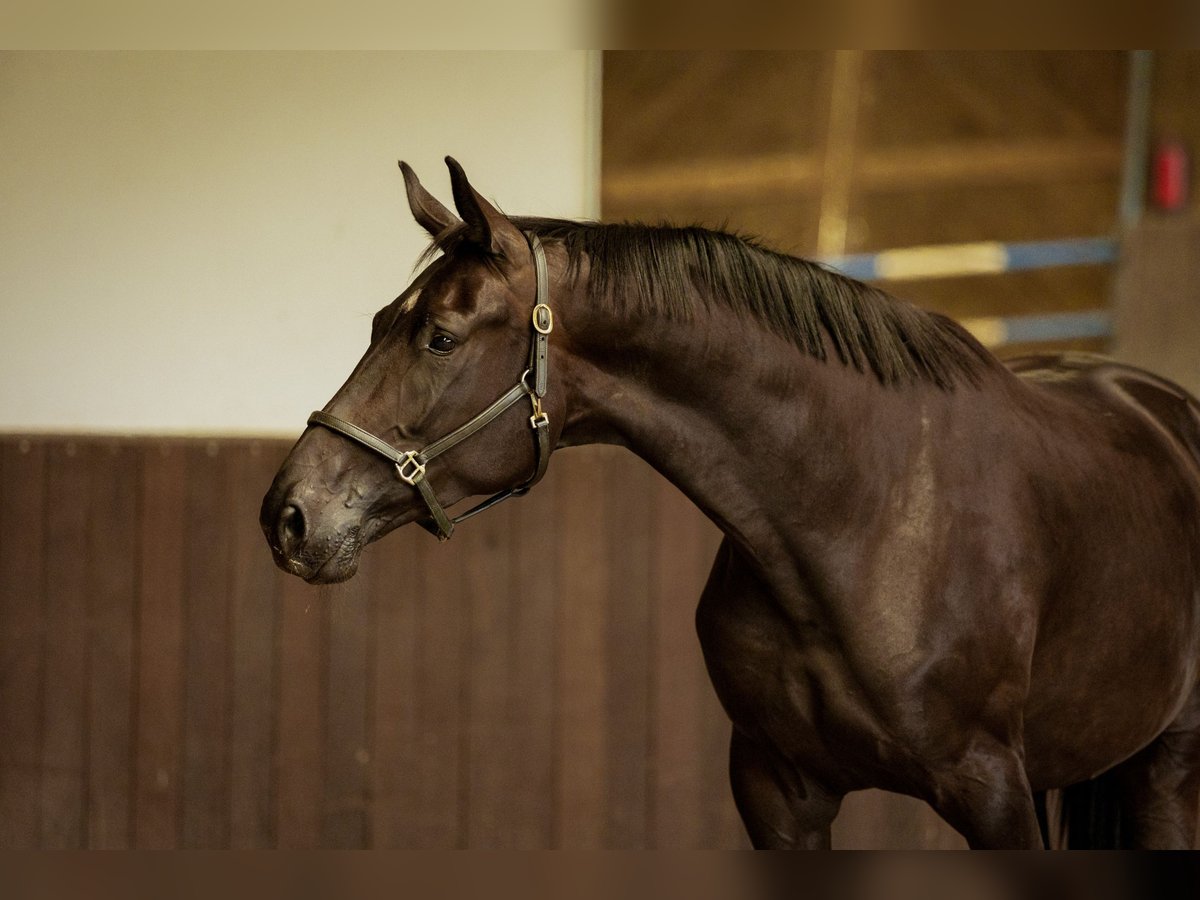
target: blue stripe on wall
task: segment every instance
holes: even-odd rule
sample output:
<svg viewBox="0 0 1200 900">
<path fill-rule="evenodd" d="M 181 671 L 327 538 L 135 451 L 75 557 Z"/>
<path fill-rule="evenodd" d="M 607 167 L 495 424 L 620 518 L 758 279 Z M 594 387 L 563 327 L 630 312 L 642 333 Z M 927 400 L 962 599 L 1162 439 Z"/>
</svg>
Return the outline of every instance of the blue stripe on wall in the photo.
<svg viewBox="0 0 1200 900">
<path fill-rule="evenodd" d="M 1001 244 L 1004 252 L 1004 263 L 1000 271 L 1006 272 L 1065 266 L 1106 264 L 1116 262 L 1118 255 L 1118 242 L 1110 237 L 1083 238 Z M 928 255 L 932 247 L 919 247 L 885 251 L 880 253 L 852 254 L 820 260 L 826 265 L 854 278 L 865 280 L 877 279 L 879 259 L 885 255 L 894 260 L 903 258 L 906 253 Z M 939 255 L 952 259 L 956 251 L 962 255 L 963 263 L 961 268 L 950 267 L 932 277 L 980 274 L 995 274 L 995 268 L 978 268 L 978 249 L 981 243 L 938 246 Z"/>
<path fill-rule="evenodd" d="M 1008 318 L 1004 319 L 1006 343 L 1055 341 L 1088 338 L 1103 338 L 1111 335 L 1111 318 L 1107 312 L 1095 310 L 1083 312 L 1034 315 Z"/>
<path fill-rule="evenodd" d="M 1008 263 L 1005 271 L 1012 271 L 1064 266 L 1105 264 L 1116 262 L 1118 250 L 1116 239 L 1104 237 L 1049 241 L 1016 243 L 1006 244 Z"/>
</svg>

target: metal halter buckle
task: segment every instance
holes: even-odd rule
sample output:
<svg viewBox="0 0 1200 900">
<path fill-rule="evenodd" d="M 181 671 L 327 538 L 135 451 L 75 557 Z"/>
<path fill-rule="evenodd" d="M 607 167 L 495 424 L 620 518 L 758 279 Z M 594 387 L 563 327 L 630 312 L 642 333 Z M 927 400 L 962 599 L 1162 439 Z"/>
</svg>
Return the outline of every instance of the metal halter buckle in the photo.
<svg viewBox="0 0 1200 900">
<path fill-rule="evenodd" d="M 532 407 L 532 414 L 529 419 L 531 427 L 535 430 L 548 426 L 549 422 L 548 414 L 543 411 L 541 398 L 531 391 L 529 395 Z"/>
<path fill-rule="evenodd" d="M 532 325 L 535 331 L 543 335 L 549 335 L 553 329 L 553 312 L 547 304 L 543 303 L 539 303 L 533 307 L 532 316 Z"/>
<path fill-rule="evenodd" d="M 399 478 L 412 487 L 425 476 L 426 466 L 418 458 L 418 452 L 410 450 L 405 455 L 404 459 L 395 463 L 397 473 Z M 408 466 L 412 467 L 411 472 L 407 471 Z"/>
</svg>

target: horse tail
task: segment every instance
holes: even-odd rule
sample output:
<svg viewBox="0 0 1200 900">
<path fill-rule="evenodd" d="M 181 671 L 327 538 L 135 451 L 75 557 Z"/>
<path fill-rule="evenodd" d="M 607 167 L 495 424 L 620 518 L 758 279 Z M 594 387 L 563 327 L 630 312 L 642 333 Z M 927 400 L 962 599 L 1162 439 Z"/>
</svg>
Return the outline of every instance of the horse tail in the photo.
<svg viewBox="0 0 1200 900">
<path fill-rule="evenodd" d="M 1056 849 L 1123 849 L 1126 845 L 1120 806 L 1118 776 L 1111 770 L 1092 779 L 1054 791 L 1047 791 L 1034 797 L 1046 847 Z"/>
</svg>

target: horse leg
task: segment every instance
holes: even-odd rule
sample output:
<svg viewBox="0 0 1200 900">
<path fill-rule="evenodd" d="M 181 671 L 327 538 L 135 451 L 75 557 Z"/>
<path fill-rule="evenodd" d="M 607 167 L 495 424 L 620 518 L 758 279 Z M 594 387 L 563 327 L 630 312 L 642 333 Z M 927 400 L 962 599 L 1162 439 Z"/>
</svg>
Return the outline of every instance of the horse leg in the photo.
<svg viewBox="0 0 1200 900">
<path fill-rule="evenodd" d="M 769 750 L 758 745 L 735 728 L 731 742 L 730 774 L 734 800 L 755 849 L 830 849 L 830 826 L 840 807 L 841 795 L 824 790 L 814 782 L 798 773 Z"/>
<path fill-rule="evenodd" d="M 1120 839 L 1126 849 L 1192 849 L 1196 847 L 1198 814 L 1200 810 L 1200 692 L 1198 692 L 1180 717 L 1152 743 L 1119 767 L 1121 820 Z"/>
<path fill-rule="evenodd" d="M 997 744 L 976 744 L 955 766 L 936 772 L 928 801 L 941 816 L 965 838 L 972 849 L 1040 849 L 1044 846 L 1033 797 L 1020 754 L 1012 748 Z"/>
</svg>

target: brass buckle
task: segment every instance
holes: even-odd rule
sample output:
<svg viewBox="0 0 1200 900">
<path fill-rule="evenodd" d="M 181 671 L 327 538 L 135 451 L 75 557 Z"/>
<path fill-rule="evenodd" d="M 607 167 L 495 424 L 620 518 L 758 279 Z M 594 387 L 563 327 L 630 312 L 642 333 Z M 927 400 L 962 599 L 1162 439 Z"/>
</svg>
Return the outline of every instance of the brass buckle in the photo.
<svg viewBox="0 0 1200 900">
<path fill-rule="evenodd" d="M 405 455 L 404 459 L 394 464 L 399 478 L 410 486 L 414 486 L 424 477 L 426 468 L 424 463 L 420 462 L 417 451 L 410 450 Z M 410 466 L 412 467 L 411 473 L 406 469 Z"/>
<path fill-rule="evenodd" d="M 553 329 L 553 313 L 550 307 L 544 303 L 539 303 L 533 307 L 532 316 L 532 325 L 535 331 L 543 335 L 547 335 L 551 333 Z"/>
<path fill-rule="evenodd" d="M 548 414 L 542 411 L 541 399 L 531 392 L 530 396 L 533 412 L 529 420 L 532 428 L 536 430 L 549 424 Z"/>
</svg>

